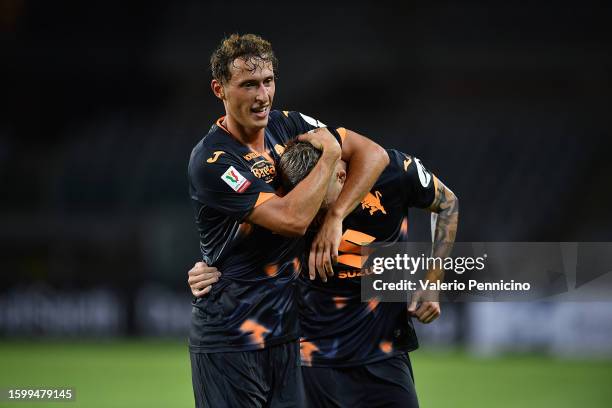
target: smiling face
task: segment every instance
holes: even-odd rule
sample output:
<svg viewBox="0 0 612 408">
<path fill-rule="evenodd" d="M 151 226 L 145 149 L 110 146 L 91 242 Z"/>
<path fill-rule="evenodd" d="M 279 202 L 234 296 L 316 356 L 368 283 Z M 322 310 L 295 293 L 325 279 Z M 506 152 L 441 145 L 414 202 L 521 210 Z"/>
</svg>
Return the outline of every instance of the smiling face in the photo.
<svg viewBox="0 0 612 408">
<path fill-rule="evenodd" d="M 226 81 L 213 80 L 211 85 L 214 93 L 223 101 L 225 107 L 227 126 L 231 133 L 235 133 L 240 136 L 249 137 L 256 134 L 267 126 L 268 119 L 274 96 L 275 90 L 274 72 L 272 63 L 258 57 L 249 57 L 245 58 L 236 58 L 229 66 L 231 77 Z"/>
</svg>

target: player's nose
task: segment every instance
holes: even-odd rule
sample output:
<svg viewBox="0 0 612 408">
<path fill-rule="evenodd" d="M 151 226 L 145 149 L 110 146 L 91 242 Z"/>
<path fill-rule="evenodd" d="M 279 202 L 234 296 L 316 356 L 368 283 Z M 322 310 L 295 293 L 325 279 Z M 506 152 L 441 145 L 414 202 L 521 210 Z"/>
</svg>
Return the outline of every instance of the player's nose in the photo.
<svg viewBox="0 0 612 408">
<path fill-rule="evenodd" d="M 256 96 L 256 100 L 260 102 L 266 103 L 269 99 L 269 92 L 267 87 L 262 84 L 260 84 L 257 91 Z"/>
</svg>

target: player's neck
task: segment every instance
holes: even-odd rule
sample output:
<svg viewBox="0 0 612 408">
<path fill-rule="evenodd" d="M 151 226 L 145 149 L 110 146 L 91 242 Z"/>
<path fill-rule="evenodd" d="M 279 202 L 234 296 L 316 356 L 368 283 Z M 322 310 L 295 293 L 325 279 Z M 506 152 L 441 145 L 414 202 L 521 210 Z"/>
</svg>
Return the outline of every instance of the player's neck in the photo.
<svg viewBox="0 0 612 408">
<path fill-rule="evenodd" d="M 230 117 L 226 116 L 222 123 L 234 138 L 251 149 L 257 152 L 262 152 L 265 148 L 264 136 L 265 134 L 265 128 L 248 129 L 242 126 Z"/>
</svg>

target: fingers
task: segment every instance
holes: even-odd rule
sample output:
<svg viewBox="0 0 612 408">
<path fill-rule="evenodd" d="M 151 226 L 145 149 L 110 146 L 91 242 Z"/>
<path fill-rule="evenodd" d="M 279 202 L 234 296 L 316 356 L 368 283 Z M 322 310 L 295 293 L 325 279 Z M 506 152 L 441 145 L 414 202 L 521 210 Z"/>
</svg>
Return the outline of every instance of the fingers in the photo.
<svg viewBox="0 0 612 408">
<path fill-rule="evenodd" d="M 188 273 L 188 283 L 191 287 L 191 285 L 213 277 L 217 277 L 222 274 L 216 269 L 218 268 L 206 266 L 206 264 L 202 262 L 198 262 Z"/>
<path fill-rule="evenodd" d="M 218 282 L 219 278 L 221 274 L 218 273 L 207 279 L 203 279 L 199 281 L 194 283 L 190 283 L 190 287 L 192 294 L 196 297 L 200 297 L 210 292 L 214 283 Z"/>
<path fill-rule="evenodd" d="M 313 146 L 319 150 L 323 150 L 323 146 L 320 140 L 315 134 L 313 131 L 311 131 L 304 134 L 298 136 L 298 140 L 312 144 Z"/>
<path fill-rule="evenodd" d="M 212 287 L 213 286 L 209 286 L 201 290 L 192 288 L 191 291 L 194 297 L 200 298 L 201 297 L 207 294 L 211 291 Z"/>
<path fill-rule="evenodd" d="M 429 313 L 424 315 L 422 319 L 420 321 L 425 324 L 426 324 L 430 323 L 436 319 L 440 316 L 440 312 L 439 308 L 434 307 Z"/>
<path fill-rule="evenodd" d="M 327 282 L 328 277 L 332 277 L 334 274 L 332 260 L 332 245 L 328 242 L 316 244 L 315 251 L 315 262 L 316 270 L 323 282 Z"/>
<path fill-rule="evenodd" d="M 334 276 L 334 269 L 331 260 L 330 251 L 331 253 L 331 246 L 321 243 L 313 242 L 308 259 L 308 269 L 310 280 L 314 280 L 318 274 L 323 282 L 327 282 L 328 277 Z"/>
<path fill-rule="evenodd" d="M 338 253 L 339 243 L 338 243 L 331 246 L 331 260 L 333 265 L 336 265 L 338 261 Z"/>
<path fill-rule="evenodd" d="M 217 268 L 208 266 L 206 263 L 202 262 L 196 262 L 193 268 L 190 269 L 188 273 L 189 276 L 194 276 L 202 274 L 218 272 Z"/>
<path fill-rule="evenodd" d="M 331 259 L 331 245 L 329 242 L 325 242 L 323 249 L 322 256 L 323 268 L 327 278 L 333 276 L 333 267 Z"/>
<path fill-rule="evenodd" d="M 333 276 L 333 269 L 329 257 L 329 253 L 326 253 L 326 245 L 317 239 L 316 238 L 311 247 L 309 258 L 309 276 L 311 280 L 315 279 L 317 275 L 320 277 L 323 282 L 327 282 L 327 276 Z"/>
<path fill-rule="evenodd" d="M 313 242 L 313 246 L 311 248 L 308 261 L 309 276 L 310 280 L 314 280 L 316 276 L 316 262 L 315 264 L 316 258 L 316 251 Z"/>
<path fill-rule="evenodd" d="M 420 300 L 421 295 L 421 291 L 417 291 L 412 294 L 412 297 L 411 302 L 408 308 L 408 312 L 413 316 L 417 316 L 416 315 L 417 306 Z"/>
<path fill-rule="evenodd" d="M 316 269 L 319 276 L 323 282 L 327 282 L 327 273 L 325 269 L 324 260 L 324 254 L 323 250 L 324 248 L 323 244 L 317 244 L 316 249 L 316 255 L 315 259 L 316 263 Z"/>
<path fill-rule="evenodd" d="M 206 273 L 195 275 L 193 275 L 189 276 L 188 281 L 189 286 L 192 286 L 201 282 L 209 280 L 213 278 L 217 278 L 217 281 L 220 276 L 221 276 L 221 272 L 214 272 L 210 273 Z"/>
<path fill-rule="evenodd" d="M 438 313 L 432 312 L 432 314 L 431 315 L 424 318 L 422 322 L 422 323 L 427 324 L 431 323 L 432 322 L 438 318 L 440 314 L 438 311 Z"/>
<path fill-rule="evenodd" d="M 217 282 L 222 274 L 214 267 L 209 267 L 205 262 L 197 262 L 194 266 L 188 273 L 188 284 L 194 297 L 202 297 L 211 291 L 212 287 L 211 285 Z"/>
<path fill-rule="evenodd" d="M 416 311 L 411 314 L 415 317 L 422 323 L 426 324 L 431 322 L 439 317 L 441 313 L 440 311 L 440 307 L 438 302 L 423 302 Z"/>
<path fill-rule="evenodd" d="M 417 307 L 417 301 L 418 301 L 415 296 L 408 307 L 408 312 L 413 316 L 415 316 L 415 312 Z"/>
<path fill-rule="evenodd" d="M 202 280 L 191 285 L 190 285 L 192 288 L 201 290 L 217 282 L 218 282 L 219 278 L 220 275 L 216 275 L 212 277 L 207 279 Z"/>
<path fill-rule="evenodd" d="M 311 143 L 314 147 L 318 149 L 323 151 L 330 150 L 340 150 L 340 146 L 335 138 L 327 128 L 315 128 L 308 132 L 298 136 L 298 140 Z"/>
</svg>

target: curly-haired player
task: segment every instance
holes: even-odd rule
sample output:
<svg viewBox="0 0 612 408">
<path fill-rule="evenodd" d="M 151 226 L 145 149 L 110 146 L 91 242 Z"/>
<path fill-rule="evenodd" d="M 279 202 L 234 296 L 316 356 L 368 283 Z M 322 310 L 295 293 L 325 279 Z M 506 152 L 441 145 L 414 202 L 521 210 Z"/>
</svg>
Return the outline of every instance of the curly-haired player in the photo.
<svg viewBox="0 0 612 408">
<path fill-rule="evenodd" d="M 271 110 L 275 89 L 276 61 L 270 43 L 255 35 L 231 35 L 223 40 L 211 58 L 213 94 L 224 104 L 225 114 L 215 122 L 207 134 L 193 149 L 188 168 L 190 194 L 194 208 L 203 262 L 224 272 L 212 289 L 194 299 L 189 340 L 195 401 L 197 406 L 227 407 L 300 406 L 304 401 L 299 358 L 299 332 L 296 290 L 296 282 L 305 253 L 303 236 L 319 209 L 337 161 L 341 158 L 351 163 L 347 184 L 317 238 L 317 262 L 312 266 L 322 274 L 331 271 L 332 248 L 340 241 L 342 221 L 362 199 L 388 163 L 388 157 L 381 147 L 362 136 L 343 128 L 329 127 L 312 118 L 297 112 Z M 290 193 L 281 197 L 275 193 L 279 185 L 276 175 L 276 166 L 285 145 L 297 136 L 322 150 L 321 158 L 306 179 Z"/>
</svg>

